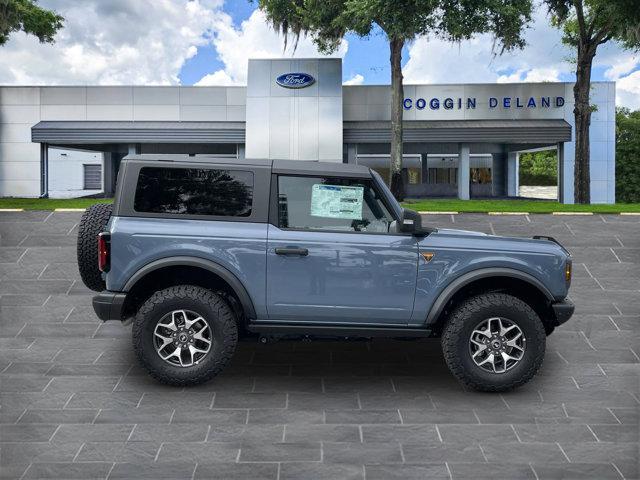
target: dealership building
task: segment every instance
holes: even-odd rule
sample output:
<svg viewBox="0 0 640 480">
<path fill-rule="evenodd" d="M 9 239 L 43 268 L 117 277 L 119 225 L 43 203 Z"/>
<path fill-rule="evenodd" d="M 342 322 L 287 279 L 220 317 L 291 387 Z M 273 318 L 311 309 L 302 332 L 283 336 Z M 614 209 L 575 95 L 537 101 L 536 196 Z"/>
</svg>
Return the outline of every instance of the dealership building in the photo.
<svg viewBox="0 0 640 480">
<path fill-rule="evenodd" d="M 262 59 L 249 61 L 247 86 L 220 87 L 144 86 L 0 87 L 0 197 L 68 197 L 113 194 L 119 164 L 127 153 L 178 153 L 238 158 L 292 159 L 352 163 L 370 166 L 388 179 L 389 172 L 391 92 L 390 86 L 343 86 L 341 59 Z M 523 151 L 552 150 L 558 154 L 558 200 L 572 204 L 574 159 L 573 95 L 571 83 L 404 85 L 404 147 L 403 176 L 409 197 L 518 197 L 519 156 Z M 595 105 L 590 128 L 591 200 L 595 203 L 615 203 L 615 84 L 611 82 L 593 82 L 590 101 Z"/>
</svg>

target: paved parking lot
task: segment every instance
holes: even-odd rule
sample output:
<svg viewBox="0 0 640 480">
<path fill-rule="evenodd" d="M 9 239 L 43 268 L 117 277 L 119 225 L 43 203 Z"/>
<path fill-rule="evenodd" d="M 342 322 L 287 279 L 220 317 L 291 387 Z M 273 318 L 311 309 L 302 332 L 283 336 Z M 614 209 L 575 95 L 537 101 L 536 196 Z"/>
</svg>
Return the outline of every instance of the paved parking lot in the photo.
<svg viewBox="0 0 640 480">
<path fill-rule="evenodd" d="M 75 235 L 80 213 L 21 212 L 0 214 L 0 478 L 232 478 L 299 479 L 528 478 L 639 478 L 640 217 L 602 216 L 534 216 L 440 215 L 427 217 L 427 221 L 438 226 L 481 230 L 490 233 L 523 236 L 542 234 L 555 236 L 574 253 L 573 299 L 577 305 L 576 317 L 549 337 L 547 357 L 541 373 L 531 383 L 514 392 L 502 395 L 465 392 L 448 374 L 436 340 L 408 342 L 282 342 L 264 346 L 242 342 L 231 366 L 219 378 L 199 388 L 179 389 L 162 386 L 149 379 L 136 364 L 130 344 L 130 329 L 115 323 L 99 324 L 90 306 L 90 293 L 80 283 L 75 262 Z"/>
</svg>

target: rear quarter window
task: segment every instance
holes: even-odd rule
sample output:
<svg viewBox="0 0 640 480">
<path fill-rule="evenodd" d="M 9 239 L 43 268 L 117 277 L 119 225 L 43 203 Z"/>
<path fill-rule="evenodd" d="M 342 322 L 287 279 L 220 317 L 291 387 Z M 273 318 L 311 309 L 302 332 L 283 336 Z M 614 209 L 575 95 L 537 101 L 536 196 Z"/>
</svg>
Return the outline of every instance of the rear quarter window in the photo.
<svg viewBox="0 0 640 480">
<path fill-rule="evenodd" d="M 134 200 L 134 211 L 142 213 L 242 217 L 251 216 L 253 199 L 254 177 L 252 172 L 239 170 L 204 168 L 180 168 L 142 167 L 137 182 Z"/>
</svg>

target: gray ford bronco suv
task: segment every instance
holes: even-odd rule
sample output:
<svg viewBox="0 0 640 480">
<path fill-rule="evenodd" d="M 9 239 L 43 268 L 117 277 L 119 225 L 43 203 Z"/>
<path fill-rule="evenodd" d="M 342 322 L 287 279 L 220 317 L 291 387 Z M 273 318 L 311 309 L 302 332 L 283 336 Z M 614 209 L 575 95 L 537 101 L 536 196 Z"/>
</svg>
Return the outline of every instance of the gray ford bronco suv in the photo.
<svg viewBox="0 0 640 480">
<path fill-rule="evenodd" d="M 114 205 L 94 205 L 82 216 L 78 236 L 78 263 L 84 283 L 98 293 L 92 303 L 100 320 L 133 321 L 133 347 L 143 366 L 160 382 L 181 386 L 201 383 L 217 375 L 231 359 L 240 336 L 260 339 L 331 337 L 343 339 L 379 337 L 400 338 L 440 337 L 449 370 L 465 385 L 479 390 L 502 391 L 522 385 L 535 375 L 544 358 L 546 335 L 571 317 L 575 307 L 566 299 L 571 279 L 571 256 L 552 237 L 512 238 L 426 226 L 418 213 L 401 208 L 377 173 L 362 166 L 319 162 L 247 160 L 170 155 L 132 155 L 124 158 L 119 172 Z"/>
</svg>

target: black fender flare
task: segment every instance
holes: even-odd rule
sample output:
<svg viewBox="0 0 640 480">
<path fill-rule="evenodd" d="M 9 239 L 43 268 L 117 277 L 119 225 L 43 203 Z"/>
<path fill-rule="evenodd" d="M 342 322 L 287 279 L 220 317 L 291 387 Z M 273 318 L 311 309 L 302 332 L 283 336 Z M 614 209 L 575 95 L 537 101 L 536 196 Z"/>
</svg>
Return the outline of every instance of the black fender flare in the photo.
<svg viewBox="0 0 640 480">
<path fill-rule="evenodd" d="M 163 268 L 175 266 L 185 266 L 201 268 L 210 271 L 221 278 L 232 288 L 239 300 L 245 314 L 248 319 L 256 319 L 256 312 L 253 303 L 245 287 L 235 274 L 218 263 L 198 257 L 184 256 L 176 256 L 156 260 L 145 265 L 133 274 L 125 284 L 123 288 L 123 292 L 129 292 L 135 285 L 140 280 L 153 271 Z"/>
<path fill-rule="evenodd" d="M 550 303 L 555 300 L 553 295 L 541 281 L 529 274 L 516 269 L 492 267 L 493 268 L 483 268 L 466 273 L 456 278 L 447 285 L 435 300 L 427 316 L 425 323 L 427 325 L 433 324 L 438 318 L 449 301 L 461 288 L 479 279 L 494 277 L 508 277 L 522 280 L 538 290 L 545 296 Z"/>
</svg>

